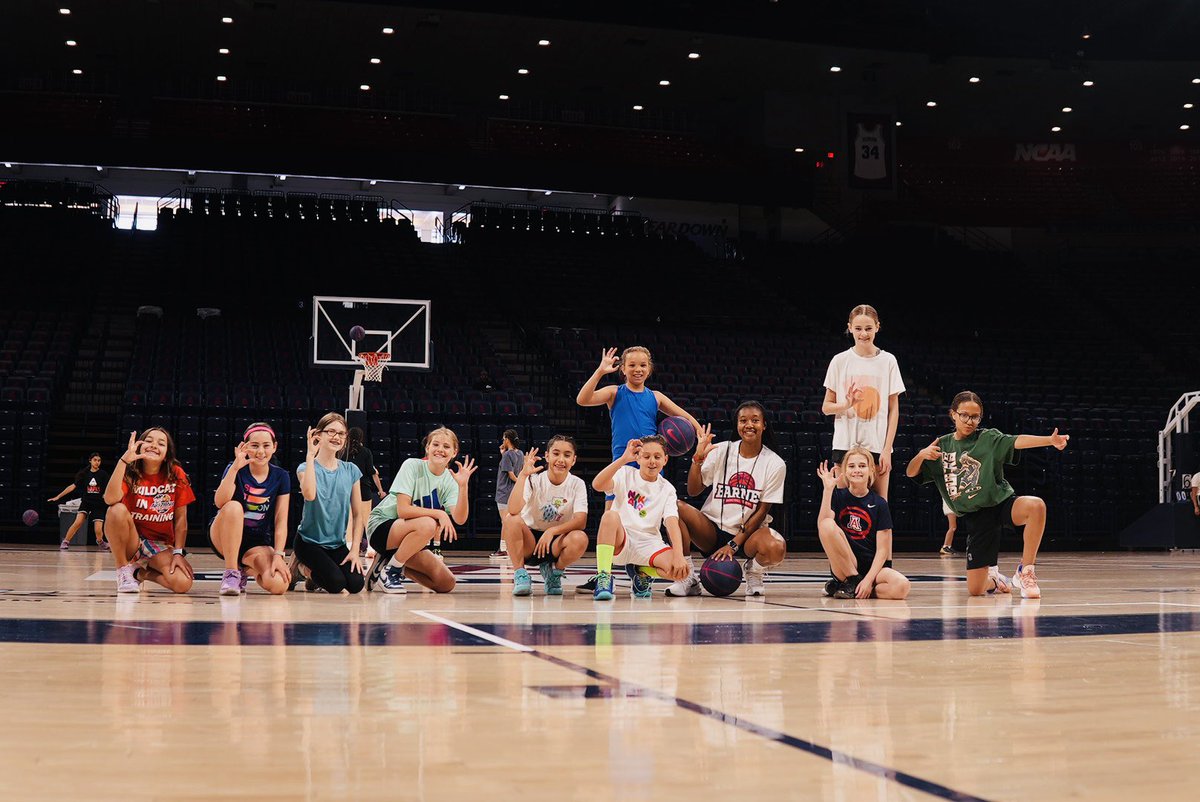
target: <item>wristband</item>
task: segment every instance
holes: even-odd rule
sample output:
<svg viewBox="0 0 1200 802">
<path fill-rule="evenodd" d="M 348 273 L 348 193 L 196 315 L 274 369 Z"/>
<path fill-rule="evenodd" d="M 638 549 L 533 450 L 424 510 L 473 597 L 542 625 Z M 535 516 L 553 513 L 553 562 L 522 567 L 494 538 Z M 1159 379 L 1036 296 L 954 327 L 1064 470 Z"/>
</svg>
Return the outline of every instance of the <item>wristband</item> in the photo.
<svg viewBox="0 0 1200 802">
<path fill-rule="evenodd" d="M 130 465 L 130 463 L 122 458 L 119 458 L 119 461 L 123 463 L 123 464 Z"/>
<path fill-rule="evenodd" d="M 181 548 L 176 548 L 171 552 L 175 555 L 183 556 L 185 553 L 185 549 Z"/>
</svg>

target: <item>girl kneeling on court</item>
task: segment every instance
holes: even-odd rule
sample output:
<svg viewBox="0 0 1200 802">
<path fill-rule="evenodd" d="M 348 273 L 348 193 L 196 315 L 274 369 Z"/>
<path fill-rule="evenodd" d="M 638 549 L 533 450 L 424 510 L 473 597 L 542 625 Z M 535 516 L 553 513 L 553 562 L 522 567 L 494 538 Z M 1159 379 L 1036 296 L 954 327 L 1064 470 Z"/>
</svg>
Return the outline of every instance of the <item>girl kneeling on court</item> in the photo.
<svg viewBox="0 0 1200 802">
<path fill-rule="evenodd" d="M 235 451 L 234 460 L 227 466 L 215 494 L 216 516 L 210 523 L 209 539 L 215 553 L 224 560 L 225 566 L 219 595 L 235 596 L 245 592 L 248 576 L 253 574 L 262 589 L 276 595 L 284 593 L 290 584 L 290 573 L 283 555 L 286 543 L 291 482 L 286 470 L 271 462 L 277 447 L 276 435 L 268 423 L 256 422 L 248 427 Z"/>
<path fill-rule="evenodd" d="M 825 584 L 825 595 L 843 599 L 856 598 L 863 599 L 872 598 L 902 600 L 909 595 L 910 581 L 892 567 L 892 523 L 888 501 L 873 490 L 877 470 L 872 453 L 864 447 L 856 446 L 847 450 L 839 469 L 830 469 L 823 460 L 816 470 L 824 486 L 818 519 L 819 540 L 829 560 L 833 578 Z M 847 486 L 839 488 L 839 471 Z"/>
<path fill-rule="evenodd" d="M 449 465 L 459 452 L 459 440 L 452 430 L 442 427 L 431 431 L 425 438 L 425 459 L 411 458 L 404 461 L 386 496 L 371 513 L 367 529 L 370 544 L 377 553 L 369 575 L 369 589 L 395 594 L 406 593 L 404 577 L 438 593 L 447 593 L 454 589 L 457 580 L 441 559 L 426 547 L 435 539 L 453 541 L 458 537 L 454 524 L 465 525 L 469 512 L 468 481 L 478 467 L 470 457 L 460 460 L 452 471 Z"/>
<path fill-rule="evenodd" d="M 193 584 L 193 570 L 184 555 L 187 535 L 187 505 L 196 500 L 189 481 L 177 460 L 173 440 L 165 429 L 153 427 L 143 432 L 140 438 L 131 432 L 128 446 L 110 477 L 104 493 L 104 502 L 109 505 L 105 520 L 105 528 L 117 569 L 117 590 L 123 593 L 139 593 L 141 582 L 148 579 L 176 593 L 188 592 Z"/>
<path fill-rule="evenodd" d="M 535 447 L 524 457 L 524 465 L 517 477 L 508 501 L 508 514 L 503 523 L 503 536 L 514 571 L 513 596 L 530 596 L 532 591 L 531 578 L 525 566 L 528 561 L 537 564 L 543 579 L 546 595 L 562 595 L 561 580 L 566 568 L 578 560 L 587 549 L 588 540 L 584 530 L 588 513 L 587 489 L 583 480 L 570 472 L 576 461 L 576 445 L 573 437 L 557 434 L 548 441 L 545 460 L 548 470 L 537 467 L 538 451 Z"/>
<path fill-rule="evenodd" d="M 1041 498 L 1034 496 L 1016 497 L 1014 490 L 1004 476 L 1004 465 L 1017 463 L 1016 450 L 1051 446 L 1061 451 L 1068 445 L 1069 435 L 1060 435 L 1057 428 L 1049 436 L 1007 435 L 995 429 L 979 428 L 983 413 L 982 400 L 972 391 L 962 391 L 951 400 L 950 415 L 956 430 L 939 438 L 916 454 L 908 465 L 906 474 L 920 483 L 934 483 L 950 510 L 958 517 L 958 531 L 967 534 L 967 589 L 972 597 L 995 592 L 1011 592 L 1007 580 L 999 571 L 997 562 L 1001 536 L 1007 533 L 1015 534 L 1015 527 L 1024 526 L 1022 558 L 1011 583 L 1020 587 L 1023 598 L 1041 598 L 1034 567 L 1046 520 L 1046 504 Z"/>
<path fill-rule="evenodd" d="M 359 555 L 359 546 L 369 510 L 369 502 L 363 502 L 360 490 L 361 470 L 354 464 L 336 458 L 346 440 L 348 429 L 344 416 L 330 412 L 306 433 L 307 455 L 305 463 L 296 468 L 304 501 L 302 516 L 294 543 L 294 553 L 297 563 L 294 567 L 317 589 L 336 594 L 360 593 L 365 584 Z M 347 524 L 348 520 L 350 545 L 347 549 Z"/>
<path fill-rule="evenodd" d="M 602 517 L 598 535 L 596 588 L 593 594 L 595 600 L 612 600 L 613 594 L 612 565 L 615 559 L 624 564 L 633 584 L 633 596 L 640 598 L 650 598 L 653 577 L 664 576 L 672 580 L 683 580 L 688 573 L 679 523 L 677 497 L 674 487 L 660 475 L 668 460 L 665 439 L 657 434 L 627 441 L 626 451 L 595 477 L 592 484 L 596 491 L 614 495 L 613 505 Z M 664 543 L 659 532 L 665 524 L 671 544 Z"/>
</svg>

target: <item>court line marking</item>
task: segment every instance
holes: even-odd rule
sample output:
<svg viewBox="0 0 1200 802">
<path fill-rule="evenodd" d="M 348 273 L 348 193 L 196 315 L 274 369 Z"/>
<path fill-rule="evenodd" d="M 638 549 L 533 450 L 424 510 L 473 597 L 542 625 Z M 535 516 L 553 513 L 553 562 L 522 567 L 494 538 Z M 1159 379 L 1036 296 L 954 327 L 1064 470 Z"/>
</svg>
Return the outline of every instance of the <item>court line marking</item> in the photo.
<svg viewBox="0 0 1200 802">
<path fill-rule="evenodd" d="M 602 673 L 590 668 L 423 610 L 413 610 L 414 614 L 466 633 L 485 641 L 510 648 L 558 666 L 610 684 L 616 689 L 623 691 L 635 690 L 644 698 L 653 698 L 766 739 L 868 774 L 878 779 L 891 780 L 901 785 L 944 799 L 960 802 L 988 802 L 986 799 L 953 789 L 935 782 L 815 743 L 696 702 L 692 702 L 662 691 Z"/>
</svg>

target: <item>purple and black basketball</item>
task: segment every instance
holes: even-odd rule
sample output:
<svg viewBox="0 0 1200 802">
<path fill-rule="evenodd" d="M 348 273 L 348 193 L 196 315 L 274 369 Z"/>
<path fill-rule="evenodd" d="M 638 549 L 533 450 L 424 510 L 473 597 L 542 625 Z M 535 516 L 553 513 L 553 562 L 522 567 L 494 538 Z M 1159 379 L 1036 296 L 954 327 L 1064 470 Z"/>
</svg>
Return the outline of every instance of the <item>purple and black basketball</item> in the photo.
<svg viewBox="0 0 1200 802">
<path fill-rule="evenodd" d="M 356 325 L 351 328 L 349 332 L 351 339 L 357 342 L 362 340 L 365 336 L 365 330 L 363 326 L 359 325 Z"/>
<path fill-rule="evenodd" d="M 710 558 L 705 560 L 700 571 L 700 581 L 705 590 L 713 596 L 724 597 L 733 594 L 740 586 L 743 580 L 743 572 L 741 564 L 736 560 L 715 560 Z"/>
<path fill-rule="evenodd" d="M 659 425 L 659 433 L 666 441 L 666 451 L 669 456 L 676 457 L 684 455 L 696 444 L 696 430 L 686 418 L 680 416 L 666 417 Z"/>
<path fill-rule="evenodd" d="M 25 525 L 31 527 L 37 525 L 40 519 L 39 513 L 35 510 L 31 509 L 27 509 L 22 516 L 22 520 Z"/>
</svg>

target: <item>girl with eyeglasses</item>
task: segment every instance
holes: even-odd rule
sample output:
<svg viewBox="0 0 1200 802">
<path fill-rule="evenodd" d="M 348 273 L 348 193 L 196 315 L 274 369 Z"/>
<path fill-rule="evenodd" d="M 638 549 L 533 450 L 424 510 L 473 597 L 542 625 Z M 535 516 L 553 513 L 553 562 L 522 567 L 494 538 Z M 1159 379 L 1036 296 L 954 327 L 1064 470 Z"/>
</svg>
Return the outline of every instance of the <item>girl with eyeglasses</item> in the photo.
<svg viewBox="0 0 1200 802">
<path fill-rule="evenodd" d="M 983 416 L 982 400 L 972 391 L 962 391 L 954 397 L 949 411 L 956 430 L 937 439 L 916 454 L 907 466 L 906 474 L 920 483 L 934 483 L 949 509 L 958 517 L 958 529 L 967 535 L 967 588 L 971 596 L 1011 592 L 1008 581 L 999 571 L 997 562 L 1001 536 L 1015 531 L 1016 526 L 1025 526 L 1022 557 L 1011 583 L 1020 587 L 1023 598 L 1041 598 L 1034 566 L 1046 523 L 1046 503 L 1037 496 L 1018 496 L 1004 476 L 1004 465 L 1017 464 L 1017 450 L 1051 446 L 1061 451 L 1068 445 L 1069 435 L 1059 434 L 1057 427 L 1049 436 L 1011 435 L 979 426 Z"/>
<path fill-rule="evenodd" d="M 338 459 L 338 453 L 345 446 L 348 429 L 345 417 L 332 411 L 320 419 L 316 427 L 308 430 L 306 436 L 307 452 L 306 461 L 296 469 L 304 501 L 302 516 L 294 543 L 295 568 L 309 581 L 306 586 L 336 594 L 353 594 L 362 591 L 364 584 L 363 568 L 359 558 L 359 546 L 370 510 L 369 502 L 363 501 L 359 485 L 363 472 L 353 463 Z M 351 529 L 347 533 L 347 520 Z"/>
</svg>

